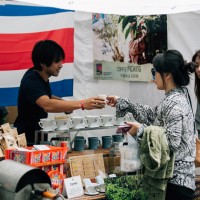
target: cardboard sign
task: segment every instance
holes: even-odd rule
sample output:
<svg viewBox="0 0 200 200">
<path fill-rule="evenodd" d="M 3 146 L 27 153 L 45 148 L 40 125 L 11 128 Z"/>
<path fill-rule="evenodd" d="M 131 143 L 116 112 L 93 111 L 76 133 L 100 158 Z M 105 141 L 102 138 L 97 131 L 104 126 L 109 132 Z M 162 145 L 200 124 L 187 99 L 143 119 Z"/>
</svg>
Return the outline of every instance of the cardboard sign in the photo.
<svg viewBox="0 0 200 200">
<path fill-rule="evenodd" d="M 62 191 L 65 193 L 66 192 L 68 199 L 74 198 L 77 197 L 84 195 L 83 187 L 82 183 L 81 178 L 80 176 L 75 176 L 68 178 L 64 179 L 64 190 L 66 191 Z"/>
</svg>

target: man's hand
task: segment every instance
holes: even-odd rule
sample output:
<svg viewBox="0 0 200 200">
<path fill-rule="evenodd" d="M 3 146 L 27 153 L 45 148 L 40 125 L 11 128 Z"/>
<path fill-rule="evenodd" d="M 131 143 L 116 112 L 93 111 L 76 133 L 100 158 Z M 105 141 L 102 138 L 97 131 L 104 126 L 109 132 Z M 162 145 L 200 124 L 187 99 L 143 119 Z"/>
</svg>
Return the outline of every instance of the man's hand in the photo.
<svg viewBox="0 0 200 200">
<path fill-rule="evenodd" d="M 100 109 L 105 108 L 106 103 L 105 99 L 104 99 L 100 97 L 92 97 L 88 99 L 86 99 L 83 101 L 83 105 L 84 109 L 89 110 L 96 109 Z"/>
</svg>

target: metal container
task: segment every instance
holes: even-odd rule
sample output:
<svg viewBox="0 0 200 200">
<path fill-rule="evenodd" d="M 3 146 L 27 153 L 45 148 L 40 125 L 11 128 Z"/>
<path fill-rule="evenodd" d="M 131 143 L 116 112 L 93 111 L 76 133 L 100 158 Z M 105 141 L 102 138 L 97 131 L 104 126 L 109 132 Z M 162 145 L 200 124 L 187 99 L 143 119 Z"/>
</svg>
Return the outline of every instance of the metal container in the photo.
<svg viewBox="0 0 200 200">
<path fill-rule="evenodd" d="M 29 200 L 31 196 L 31 192 L 35 190 L 36 189 L 38 190 L 39 188 L 44 189 L 48 189 L 51 185 L 51 181 L 49 177 L 43 170 L 36 168 L 23 164 L 17 162 L 12 160 L 2 160 L 4 161 L 0 161 L 0 199 L 3 200 Z"/>
<path fill-rule="evenodd" d="M 68 142 L 66 143 L 68 148 L 69 148 L 69 152 L 71 150 L 70 141 L 70 137 L 58 136 L 54 137 L 52 137 L 50 141 L 54 146 L 59 146 L 60 147 L 63 141 L 64 142 Z"/>
</svg>

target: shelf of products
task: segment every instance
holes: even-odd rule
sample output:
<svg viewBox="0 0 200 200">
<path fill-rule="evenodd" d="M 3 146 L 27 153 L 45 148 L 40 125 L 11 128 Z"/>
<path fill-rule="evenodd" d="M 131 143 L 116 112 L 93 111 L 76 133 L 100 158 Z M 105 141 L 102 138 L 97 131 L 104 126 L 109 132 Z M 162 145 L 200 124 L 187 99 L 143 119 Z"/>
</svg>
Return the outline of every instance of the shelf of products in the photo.
<svg viewBox="0 0 200 200">
<path fill-rule="evenodd" d="M 44 139 L 45 135 L 52 134 L 56 134 L 59 139 L 59 137 L 62 138 L 67 138 L 67 140 L 70 144 L 70 149 L 72 149 L 72 146 L 74 139 L 79 132 L 84 131 L 96 130 L 107 129 L 112 129 L 116 128 L 117 130 L 118 125 L 113 125 L 115 126 L 103 126 L 91 128 L 92 127 L 87 127 L 79 129 L 73 129 L 73 128 L 61 131 L 60 130 L 50 131 L 36 130 L 35 133 L 35 144 L 39 144 L 39 143 L 43 144 L 45 141 Z M 76 132 L 73 138 L 70 137 L 70 133 L 72 132 Z M 39 134 L 41 134 L 41 139 L 39 142 Z"/>
</svg>

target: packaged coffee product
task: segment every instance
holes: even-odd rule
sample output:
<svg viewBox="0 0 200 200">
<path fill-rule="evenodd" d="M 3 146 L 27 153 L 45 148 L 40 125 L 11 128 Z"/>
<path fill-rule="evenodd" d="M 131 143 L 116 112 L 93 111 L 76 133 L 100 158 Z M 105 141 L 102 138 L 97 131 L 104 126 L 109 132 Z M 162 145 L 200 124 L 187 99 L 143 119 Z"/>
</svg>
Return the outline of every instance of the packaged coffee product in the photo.
<svg viewBox="0 0 200 200">
<path fill-rule="evenodd" d="M 23 147 L 23 148 L 27 147 L 27 142 L 26 138 L 25 133 L 24 133 L 17 135 L 17 141 L 18 147 Z"/>
</svg>

